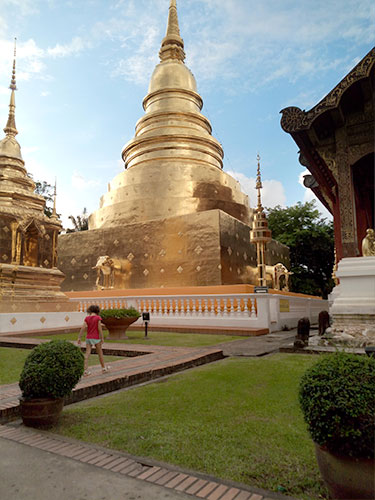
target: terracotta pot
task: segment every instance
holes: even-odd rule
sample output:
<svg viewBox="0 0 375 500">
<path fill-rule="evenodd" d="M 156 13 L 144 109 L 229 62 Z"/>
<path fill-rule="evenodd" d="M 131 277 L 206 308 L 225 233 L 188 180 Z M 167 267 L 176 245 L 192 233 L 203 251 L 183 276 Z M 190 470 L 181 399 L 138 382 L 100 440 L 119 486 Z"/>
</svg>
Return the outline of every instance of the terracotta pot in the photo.
<svg viewBox="0 0 375 500">
<path fill-rule="evenodd" d="M 324 448 L 315 443 L 315 451 L 318 464 L 322 477 L 328 489 L 331 498 L 336 499 L 375 499 L 375 489 L 374 485 L 375 481 L 374 459 L 365 459 L 336 455 L 329 452 Z"/>
<path fill-rule="evenodd" d="M 45 398 L 26 400 L 22 398 L 20 400 L 20 409 L 21 415 L 24 425 L 31 427 L 42 428 L 52 427 L 57 424 L 64 405 L 64 398 L 59 398 L 55 399 L 49 398 Z"/>
<path fill-rule="evenodd" d="M 102 322 L 109 331 L 109 336 L 106 338 L 110 340 L 127 339 L 126 333 L 125 333 L 129 326 L 133 323 L 139 318 L 135 317 L 125 317 L 123 318 L 108 318 L 102 319 Z"/>
</svg>

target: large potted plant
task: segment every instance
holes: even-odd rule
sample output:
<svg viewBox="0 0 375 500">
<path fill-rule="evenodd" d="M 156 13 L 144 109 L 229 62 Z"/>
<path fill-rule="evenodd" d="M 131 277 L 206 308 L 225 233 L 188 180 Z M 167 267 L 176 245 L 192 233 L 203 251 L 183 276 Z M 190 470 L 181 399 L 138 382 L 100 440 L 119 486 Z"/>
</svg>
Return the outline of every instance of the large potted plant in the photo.
<svg viewBox="0 0 375 500">
<path fill-rule="evenodd" d="M 300 405 L 311 436 L 314 442 L 318 465 L 331 497 L 337 499 L 375 499 L 374 480 L 375 390 L 375 358 L 342 352 L 338 352 L 324 356 L 305 372 L 301 380 L 299 395 Z"/>
<path fill-rule="evenodd" d="M 127 339 L 126 332 L 127 328 L 140 317 L 140 313 L 133 307 L 128 308 L 116 309 L 104 309 L 100 311 L 100 315 L 103 323 L 109 332 L 107 339 L 112 340 Z"/>
<path fill-rule="evenodd" d="M 64 404 L 64 397 L 69 395 L 83 374 L 84 368 L 84 357 L 80 349 L 66 340 L 53 340 L 49 342 L 41 344 L 33 349 L 26 359 L 20 378 L 19 384 L 22 394 L 20 401 L 20 412 L 25 425 L 33 427 L 50 427 L 57 423 Z"/>
</svg>

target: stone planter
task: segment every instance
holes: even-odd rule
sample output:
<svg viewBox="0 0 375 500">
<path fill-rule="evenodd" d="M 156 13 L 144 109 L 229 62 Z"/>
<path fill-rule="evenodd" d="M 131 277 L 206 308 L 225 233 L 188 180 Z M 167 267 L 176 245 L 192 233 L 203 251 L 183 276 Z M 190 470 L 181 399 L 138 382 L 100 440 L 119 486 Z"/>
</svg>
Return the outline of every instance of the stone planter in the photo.
<svg viewBox="0 0 375 500">
<path fill-rule="evenodd" d="M 126 335 L 126 331 L 131 324 L 138 320 L 138 317 L 130 317 L 116 318 L 113 317 L 109 318 L 102 319 L 102 322 L 109 331 L 109 336 L 106 338 L 110 340 L 126 339 L 128 338 Z"/>
<path fill-rule="evenodd" d="M 40 428 L 48 428 L 57 424 L 64 405 L 64 398 L 56 398 L 58 399 L 46 398 L 34 399 L 26 400 L 20 397 L 20 411 L 23 422 L 25 426 Z"/>
<path fill-rule="evenodd" d="M 329 492 L 331 498 L 336 499 L 375 499 L 375 490 L 374 459 L 359 459 L 345 456 L 335 455 L 329 452 L 324 448 L 315 443 L 315 452 L 320 472 Z"/>
</svg>

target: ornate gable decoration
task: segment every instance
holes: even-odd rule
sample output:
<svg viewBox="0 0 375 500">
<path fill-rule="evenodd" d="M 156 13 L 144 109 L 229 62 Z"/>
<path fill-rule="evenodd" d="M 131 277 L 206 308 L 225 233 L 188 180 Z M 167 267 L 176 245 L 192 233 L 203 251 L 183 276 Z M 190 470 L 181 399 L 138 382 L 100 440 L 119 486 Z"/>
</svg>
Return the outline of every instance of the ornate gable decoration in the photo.
<svg viewBox="0 0 375 500">
<path fill-rule="evenodd" d="M 333 90 L 314 107 L 307 112 L 297 107 L 287 107 L 280 111 L 282 115 L 281 122 L 281 127 L 285 132 L 290 133 L 310 128 L 315 119 L 326 111 L 338 107 L 340 100 L 347 89 L 356 82 L 369 76 L 372 68 L 375 62 L 375 46 Z"/>
</svg>

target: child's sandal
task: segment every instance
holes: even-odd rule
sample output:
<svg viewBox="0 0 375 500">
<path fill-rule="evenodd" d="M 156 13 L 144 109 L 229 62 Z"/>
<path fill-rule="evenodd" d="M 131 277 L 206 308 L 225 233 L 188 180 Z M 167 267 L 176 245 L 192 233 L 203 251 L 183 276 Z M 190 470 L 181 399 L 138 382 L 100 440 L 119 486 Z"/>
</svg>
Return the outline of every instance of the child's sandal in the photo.
<svg viewBox="0 0 375 500">
<path fill-rule="evenodd" d="M 102 369 L 102 372 L 103 374 L 109 372 L 111 367 L 109 366 L 105 367 Z"/>
<path fill-rule="evenodd" d="M 83 375 L 86 376 L 92 375 L 91 374 L 91 372 L 87 370 L 85 370 Z"/>
</svg>

